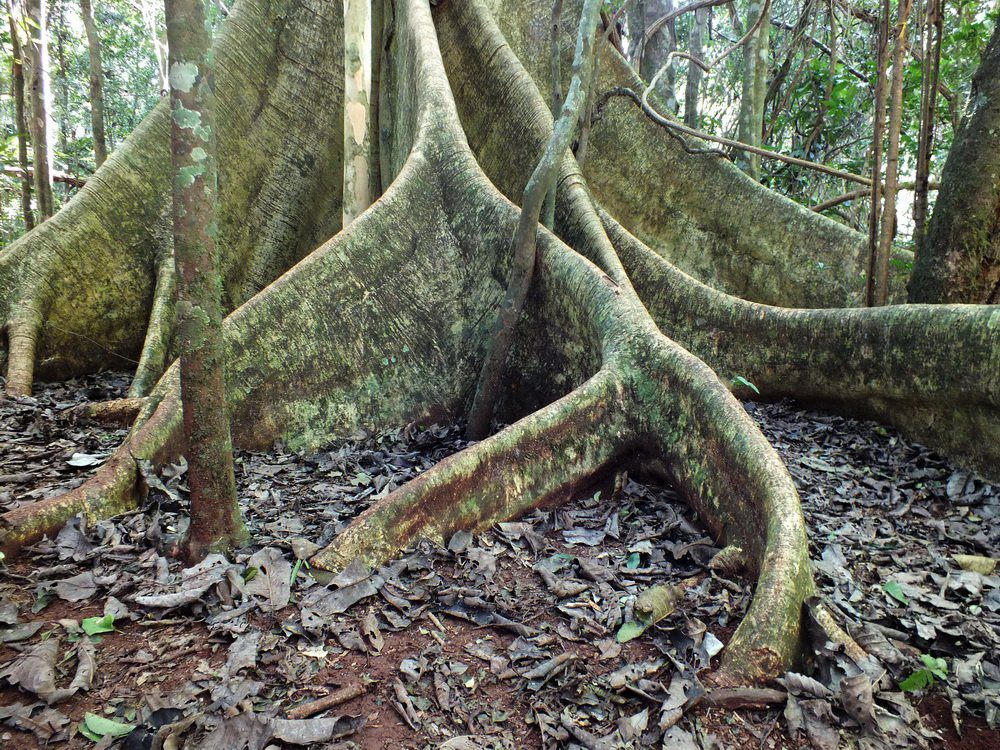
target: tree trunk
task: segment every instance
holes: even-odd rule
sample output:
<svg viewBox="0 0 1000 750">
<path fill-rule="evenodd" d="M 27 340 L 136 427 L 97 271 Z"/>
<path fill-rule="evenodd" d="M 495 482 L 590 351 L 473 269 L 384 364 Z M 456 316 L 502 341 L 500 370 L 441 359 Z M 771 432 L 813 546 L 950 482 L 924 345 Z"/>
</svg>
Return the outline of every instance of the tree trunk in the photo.
<svg viewBox="0 0 1000 750">
<path fill-rule="evenodd" d="M 221 325 L 222 317 L 216 243 L 216 142 L 211 37 L 206 17 L 205 0 L 166 0 L 166 24 L 168 41 L 171 125 L 173 246 L 175 255 L 181 398 L 191 503 L 191 516 L 186 554 L 196 562 L 211 552 L 224 552 L 247 538 L 237 502 L 230 430 L 224 381 L 224 356 Z"/>
<path fill-rule="evenodd" d="M 51 134 L 48 71 L 47 14 L 46 0 L 22 0 L 21 10 L 15 15 L 26 72 L 25 81 L 29 107 L 29 131 L 31 135 L 33 154 L 33 179 L 38 212 L 42 223 L 54 214 L 51 174 L 53 162 L 53 154 L 50 141 Z"/>
<path fill-rule="evenodd" d="M 345 57 L 344 62 L 345 99 L 344 106 L 344 152 L 343 225 L 347 226 L 371 204 L 370 175 L 371 150 L 370 133 L 372 66 L 372 15 L 371 0 L 344 0 Z"/>
<path fill-rule="evenodd" d="M 877 305 L 878 293 L 877 293 L 883 186 L 882 171 L 886 109 L 887 82 L 889 23 L 890 13 L 889 0 L 883 0 L 882 9 L 878 22 L 878 30 L 875 37 L 876 51 L 876 62 L 874 92 L 873 136 L 871 149 L 872 181 L 870 193 L 871 197 L 871 205 L 868 224 L 868 264 L 866 273 L 865 304 L 870 307 Z"/>
<path fill-rule="evenodd" d="M 307 450 L 360 430 L 467 417 L 515 261 L 511 238 L 519 225 L 535 232 L 532 280 L 507 358 L 495 414 L 506 427 L 445 460 L 372 505 L 309 562 L 336 571 L 356 558 L 376 566 L 421 536 L 440 542 L 459 530 L 476 530 L 571 496 L 623 461 L 670 478 L 716 539 L 744 562 L 754 592 L 748 614 L 731 637 L 714 680 L 728 685 L 773 679 L 793 664 L 802 646 L 802 603 L 813 593 L 804 520 L 788 470 L 737 400 L 756 396 L 740 382 L 753 381 L 766 398 L 796 398 L 878 418 L 967 465 L 995 474 L 1000 463 L 1000 335 L 996 309 L 988 306 L 905 306 L 845 310 L 860 299 L 865 238 L 774 194 L 716 155 L 689 152 L 625 98 L 609 100 L 591 128 L 590 153 L 582 169 L 569 150 L 561 151 L 552 231 L 537 226 L 538 189 L 525 189 L 553 139 L 550 13 L 533 0 L 468 0 L 430 5 L 424 0 L 395 0 L 387 9 L 378 80 L 379 162 L 385 192 L 341 232 L 341 203 L 326 200 L 342 184 L 344 35 L 341 4 L 320 0 L 239 0 L 225 23 L 214 53 L 219 66 L 219 248 L 224 269 L 257 268 L 260 292 L 247 300 L 237 272 L 222 283 L 236 306 L 224 322 L 225 386 L 235 443 L 252 449 L 282 440 L 289 450 Z M 0 309 L 14 385 L 30 386 L 33 365 L 50 376 L 119 364 L 109 350 L 135 357 L 144 344 L 133 333 L 148 324 L 147 341 L 164 339 L 150 316 L 168 283 L 158 275 L 170 246 L 158 239 L 168 173 L 165 107 L 161 106 L 59 215 L 0 253 Z M 170 461 L 183 445 L 179 365 L 173 364 L 153 388 L 123 445 L 82 486 L 0 516 L 0 544 L 8 554 L 80 513 L 91 519 L 122 512 L 138 503 L 139 463 Z M 597 90 L 644 87 L 634 70 L 604 39 Z M 577 45 L 563 23 L 562 71 Z M 87 337 L 58 338 L 72 324 Z M 580 14 L 581 2 L 566 0 L 566 14 Z"/>
<path fill-rule="evenodd" d="M 63 0 L 52 0 L 49 11 L 49 24 L 55 44 L 57 68 L 56 74 L 50 76 L 50 80 L 58 94 L 58 108 L 54 107 L 52 111 L 53 115 L 51 119 L 56 123 L 58 150 L 63 155 L 67 154 L 69 139 L 69 74 L 66 56 L 66 36 L 67 32 L 64 13 Z"/>
<path fill-rule="evenodd" d="M 1000 25 L 994 31 L 973 80 L 968 109 L 944 165 L 939 193 L 929 225 L 926 243 L 917 257 L 909 286 L 910 302 L 960 302 L 993 304 L 1000 303 L 1000 180 L 996 179 L 1000 171 Z"/>
<path fill-rule="evenodd" d="M 104 124 L 104 105 L 103 72 L 100 35 L 96 23 L 92 8 L 91 0 L 81 0 L 81 10 L 87 39 L 90 71 L 89 82 L 92 135 L 94 143 L 95 163 L 99 169 L 107 157 L 107 147 Z"/>
<path fill-rule="evenodd" d="M 684 117 L 685 124 L 692 128 L 698 129 L 700 86 L 703 73 L 699 65 L 688 62 L 685 96 Z M 696 10 L 691 21 L 689 36 L 689 53 L 700 60 L 702 56 L 702 42 L 710 10 L 705 8 Z"/>
<path fill-rule="evenodd" d="M 752 146 L 762 146 L 764 107 L 767 88 L 767 76 L 769 67 L 770 5 L 766 0 L 751 0 L 747 13 L 746 27 L 749 35 L 743 46 L 743 70 L 737 140 Z M 735 161 L 752 179 L 760 181 L 760 155 L 743 152 L 739 152 Z"/>
<path fill-rule="evenodd" d="M 31 198 L 31 186 L 33 177 L 29 169 L 26 114 L 25 116 L 25 84 L 22 61 L 22 52 L 13 14 L 9 12 L 8 17 L 13 48 L 12 55 L 12 93 L 14 100 L 14 119 L 18 148 L 18 163 L 20 168 L 21 200 L 22 213 L 26 233 L 35 227 Z"/>
<path fill-rule="evenodd" d="M 896 233 L 897 213 L 896 207 L 901 123 L 902 123 L 903 73 L 909 16 L 914 0 L 901 0 L 898 7 L 893 55 L 888 120 L 885 183 L 877 256 L 875 287 L 875 305 L 886 305 L 889 299 L 889 280 L 892 243 Z"/>
<path fill-rule="evenodd" d="M 918 118 L 918 143 L 913 210 L 914 229 L 913 233 L 914 255 L 918 258 L 922 255 L 926 239 L 926 221 L 928 205 L 931 157 L 933 148 L 942 36 L 943 32 L 943 0 L 926 0 L 921 41 L 923 49 L 920 108 Z"/>
<path fill-rule="evenodd" d="M 652 35 L 643 52 L 641 60 L 640 75 L 649 83 L 665 65 L 666 69 L 660 77 L 655 90 L 660 99 L 671 113 L 676 113 L 680 107 L 675 94 L 675 73 L 671 55 L 676 48 L 675 21 L 670 21 Z M 673 11 L 675 7 L 675 0 L 646 0 L 646 10 L 645 27 L 649 27 L 651 22 Z"/>
</svg>

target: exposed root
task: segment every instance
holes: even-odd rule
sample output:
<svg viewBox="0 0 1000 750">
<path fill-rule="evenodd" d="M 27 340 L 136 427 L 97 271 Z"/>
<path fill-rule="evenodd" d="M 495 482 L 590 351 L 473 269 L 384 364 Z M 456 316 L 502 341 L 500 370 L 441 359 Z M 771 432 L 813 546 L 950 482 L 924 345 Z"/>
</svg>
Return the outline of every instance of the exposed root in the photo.
<svg viewBox="0 0 1000 750">
<path fill-rule="evenodd" d="M 138 460 L 148 460 L 160 465 L 179 452 L 180 446 L 176 441 L 180 412 L 175 383 L 172 394 L 169 388 L 161 401 L 147 400 L 131 432 L 124 442 L 89 480 L 71 491 L 9 511 L 0 516 L 0 550 L 11 556 L 21 548 L 47 535 L 52 536 L 76 515 L 82 514 L 89 523 L 135 508 L 142 492 Z"/>
<path fill-rule="evenodd" d="M 15 310 L 11 322 L 7 325 L 8 357 L 6 391 L 14 396 L 30 396 L 32 392 L 33 375 L 40 324 L 40 314 L 36 304 L 22 304 Z"/>
<path fill-rule="evenodd" d="M 157 277 L 152 306 L 142 350 L 128 394 L 131 397 L 142 397 L 148 395 L 165 370 L 170 361 L 168 357 L 174 325 L 175 271 L 172 251 L 159 258 Z"/>
<path fill-rule="evenodd" d="M 535 507 L 568 499 L 600 470 L 613 462 L 626 448 L 624 393 L 614 372 L 605 370 L 565 397 L 479 443 L 443 461 L 369 508 L 340 533 L 334 542 L 311 559 L 313 565 L 338 572 L 356 558 L 372 566 L 383 563 L 421 537 L 443 543 L 458 530 L 482 531 L 498 522 L 514 518 Z"/>
<path fill-rule="evenodd" d="M 95 421 L 104 425 L 127 426 L 133 424 L 147 402 L 147 397 L 129 397 L 107 401 L 81 404 L 70 411 L 74 416 Z"/>
<path fill-rule="evenodd" d="M 711 365 L 723 378 L 745 377 L 768 399 L 787 397 L 874 417 L 897 426 L 906 434 L 994 478 L 1000 470 L 1000 373 L 1000 310 L 986 306 L 892 306 L 878 309 L 800 310 L 770 307 L 732 297 L 703 285 L 671 266 L 622 228 L 607 213 L 601 213 L 605 226 L 643 301 L 662 330 Z M 742 397 L 757 397 L 743 388 Z"/>
</svg>

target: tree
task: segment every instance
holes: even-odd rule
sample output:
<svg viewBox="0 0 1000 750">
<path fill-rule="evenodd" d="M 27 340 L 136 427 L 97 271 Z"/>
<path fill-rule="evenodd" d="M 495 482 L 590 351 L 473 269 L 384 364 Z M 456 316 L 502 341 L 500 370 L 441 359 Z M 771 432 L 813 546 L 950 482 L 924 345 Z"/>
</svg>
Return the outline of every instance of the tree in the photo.
<svg viewBox="0 0 1000 750">
<path fill-rule="evenodd" d="M 211 34 L 206 15 L 205 0 L 166 0 L 166 23 L 168 43 L 171 128 L 173 241 L 176 273 L 177 302 L 176 313 L 184 435 L 189 468 L 191 519 L 187 545 L 187 555 L 197 561 L 210 552 L 224 551 L 247 538 L 236 497 L 231 438 L 224 382 L 224 356 L 222 334 L 221 287 L 216 256 L 216 157 Z"/>
<path fill-rule="evenodd" d="M 791 397 L 882 419 L 968 466 L 995 474 L 1000 463 L 1000 329 L 995 308 L 980 306 L 852 308 L 862 300 L 866 238 L 757 184 L 720 156 L 673 137 L 624 97 L 615 97 L 595 114 L 585 166 L 564 152 L 559 169 L 553 230 L 537 228 L 533 279 L 506 366 L 496 415 L 507 427 L 436 465 L 359 516 L 310 564 L 335 571 L 356 558 L 377 565 L 420 536 L 443 541 L 459 529 L 479 529 L 587 487 L 599 472 L 624 461 L 672 481 L 757 585 L 748 615 L 732 636 L 715 679 L 724 684 L 771 678 L 787 668 L 800 649 L 802 603 L 813 591 L 803 517 L 790 475 L 737 399 L 755 397 L 749 382 L 767 398 Z M 225 305 L 226 389 L 236 443 L 252 449 L 281 440 L 291 450 L 308 449 L 360 429 L 375 430 L 415 420 L 455 419 L 467 416 L 512 262 L 511 245 L 528 181 L 552 137 L 550 11 L 529 0 L 470 0 L 429 5 L 425 0 L 397 0 L 380 15 L 392 28 L 379 45 L 377 159 L 385 192 L 344 231 L 338 231 L 342 213 L 343 29 L 340 4 L 318 0 L 236 3 L 218 38 L 219 240 Z M 160 106 L 59 216 L 0 253 L 0 315 L 8 323 L 8 386 L 28 387 L 35 362 L 38 377 L 61 377 L 137 357 L 156 294 L 157 224 L 167 192 L 167 113 Z M 2 516 L 3 548 L 9 552 L 82 512 L 95 518 L 136 505 L 141 462 L 170 460 L 182 430 L 176 364 L 156 383 L 123 446 L 82 487 Z M 602 37 L 598 89 L 642 90 L 643 83 Z M 563 71 L 575 47 L 574 30 L 563 27 Z M 16 314 L 27 306 L 39 312 L 33 320 Z"/>
<path fill-rule="evenodd" d="M 752 146 L 760 146 L 762 141 L 764 109 L 770 54 L 770 0 L 750 0 L 747 13 L 746 34 L 743 40 L 743 73 L 739 115 L 737 140 Z M 742 152 L 737 155 L 737 164 L 755 180 L 759 180 L 761 175 L 760 156 Z"/>
<path fill-rule="evenodd" d="M 89 83 L 92 131 L 96 166 L 100 167 L 107 158 L 107 148 L 104 124 L 104 103 L 103 70 L 100 36 L 93 13 L 91 0 L 81 0 L 81 9 L 87 40 L 90 70 Z"/>
<path fill-rule="evenodd" d="M 38 212 L 43 222 L 52 216 L 54 211 L 51 174 L 53 166 L 53 152 L 50 140 L 53 128 L 50 123 L 51 111 L 48 76 L 47 5 L 46 0 L 9 0 L 25 68 L 25 85 L 28 96 L 28 120 L 33 152 L 33 179 Z"/>
<path fill-rule="evenodd" d="M 916 255 L 914 270 L 909 285 L 910 300 L 914 302 L 964 302 L 994 304 L 1000 302 L 1000 182 L 995 178 L 1000 172 L 1000 25 L 994 31 L 974 78 L 968 108 L 943 168 L 940 191 L 930 221 L 926 240 Z"/>
<path fill-rule="evenodd" d="M 372 70 L 372 29 L 371 0 L 344 0 L 345 53 L 344 66 L 344 156 L 343 225 L 347 226 L 371 204 L 370 177 L 371 144 L 370 137 Z"/>
<path fill-rule="evenodd" d="M 27 120 L 25 110 L 25 82 L 23 73 L 22 52 L 13 13 L 9 12 L 8 17 L 12 43 L 12 61 L 11 78 L 12 94 L 15 102 L 14 119 L 18 148 L 18 165 L 20 170 L 21 198 L 22 214 L 26 232 L 32 230 L 35 224 L 31 201 L 31 187 L 32 179 L 29 168 L 27 133 Z"/>
</svg>

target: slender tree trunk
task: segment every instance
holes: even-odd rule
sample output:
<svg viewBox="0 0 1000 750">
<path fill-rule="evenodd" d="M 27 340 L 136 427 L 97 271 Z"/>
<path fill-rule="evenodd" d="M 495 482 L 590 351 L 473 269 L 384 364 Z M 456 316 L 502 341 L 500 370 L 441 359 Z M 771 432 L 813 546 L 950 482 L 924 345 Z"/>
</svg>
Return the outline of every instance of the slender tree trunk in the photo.
<svg viewBox="0 0 1000 750">
<path fill-rule="evenodd" d="M 968 110 L 957 132 L 943 168 L 940 189 L 922 250 L 917 256 L 914 271 L 909 284 L 909 295 L 912 302 L 958 302 L 1000 304 L 1000 24 L 994 31 L 972 83 Z"/>
<path fill-rule="evenodd" d="M 173 210 L 173 233 L 177 294 L 177 331 L 181 355 L 180 370 L 184 429 L 188 451 L 191 517 L 187 554 L 197 560 L 212 551 L 224 551 L 247 536 L 236 499 L 229 415 L 226 405 L 222 335 L 221 285 L 217 262 L 216 231 L 216 139 L 214 113 L 214 83 L 211 59 L 211 35 L 206 27 L 205 0 L 166 0 L 166 22 L 170 53 L 169 60 Z"/>
<path fill-rule="evenodd" d="M 467 435 L 470 440 L 481 440 L 489 434 L 495 408 L 498 401 L 515 332 L 532 281 L 536 259 L 536 237 L 541 211 L 550 185 L 555 182 L 575 129 L 591 83 L 589 79 L 593 69 L 595 33 L 601 0 L 584 0 L 577 38 L 571 82 L 559 117 L 555 122 L 545 151 L 525 186 L 521 213 L 513 240 L 513 262 L 506 292 L 495 320 L 487 353 L 482 366 L 467 427 Z"/>
<path fill-rule="evenodd" d="M 766 94 L 766 84 L 769 61 L 769 47 L 770 25 L 769 17 L 765 17 L 745 42 L 743 49 L 743 59 L 744 63 L 737 138 L 740 142 L 755 146 L 761 146 L 763 127 L 763 107 Z M 736 163 L 755 180 L 759 181 L 761 175 L 759 155 L 743 152 L 737 156 Z M 768 13 L 765 7 L 765 0 L 751 0 L 747 16 L 746 28 L 751 29 L 756 24 L 762 13 Z"/>
<path fill-rule="evenodd" d="M 943 0 L 927 0 L 922 41 L 923 57 L 917 157 L 913 211 L 915 256 L 919 257 L 922 253 L 926 236 L 926 222 L 928 203 L 931 154 L 933 146 L 942 34 L 943 28 Z"/>
<path fill-rule="evenodd" d="M 50 141 L 48 79 L 48 62 L 46 0 L 23 0 L 22 11 L 15 15 L 26 72 L 25 81 L 29 107 L 29 131 L 31 136 L 33 155 L 33 179 L 38 212 L 43 222 L 54 214 L 51 174 L 52 166 L 52 152 Z"/>
<path fill-rule="evenodd" d="M 22 64 L 22 52 L 20 42 L 20 36 L 17 32 L 13 15 L 8 14 L 13 49 L 12 60 L 12 92 L 14 100 L 14 110 L 15 124 L 18 147 L 18 163 L 20 168 L 21 200 L 22 213 L 26 231 L 33 229 L 35 224 L 31 201 L 32 177 L 29 168 L 26 115 L 25 110 L 25 83 Z"/>
<path fill-rule="evenodd" d="M 876 65 L 874 91 L 874 116 L 871 166 L 872 170 L 871 201 L 871 210 L 869 216 L 869 260 L 866 278 L 865 304 L 870 307 L 877 304 L 877 290 L 879 230 L 882 204 L 882 169 L 886 107 L 887 69 L 888 53 L 889 0 L 884 0 L 876 36 Z"/>
<path fill-rule="evenodd" d="M 912 10 L 913 0 L 901 0 L 898 11 L 893 54 L 891 91 L 888 118 L 885 188 L 877 256 L 876 290 L 875 303 L 882 306 L 888 303 L 890 260 L 896 225 L 896 208 L 899 156 L 899 144 L 902 118 L 903 72 L 909 15 Z"/>
<path fill-rule="evenodd" d="M 637 62 L 642 40 L 646 32 L 646 0 L 632 0 L 631 4 L 626 8 L 627 30 L 629 61 L 634 67 Z"/>
<path fill-rule="evenodd" d="M 91 0 L 81 0 L 81 8 L 88 46 L 90 72 L 89 81 L 91 112 L 92 135 L 94 144 L 95 162 L 98 168 L 103 164 L 107 157 L 107 145 L 104 124 L 103 66 L 102 62 L 100 37 L 93 11 Z"/>
<path fill-rule="evenodd" d="M 689 61 L 688 64 L 685 94 L 684 119 L 685 124 L 692 128 L 698 129 L 700 86 L 703 75 L 701 67 Z M 695 11 L 694 16 L 691 21 L 689 36 L 689 52 L 692 56 L 701 59 L 703 53 L 702 46 L 703 38 L 710 10 L 706 7 Z"/>
<path fill-rule="evenodd" d="M 372 30 L 371 0 L 344 0 L 345 57 L 344 148 L 343 226 L 347 226 L 363 212 L 373 202 L 370 187 L 370 131 L 372 68 L 371 48 Z"/>
<path fill-rule="evenodd" d="M 674 66 L 671 60 L 671 55 L 676 48 L 675 22 L 671 20 L 654 34 L 643 54 L 640 74 L 647 83 L 653 80 L 660 68 L 667 64 L 667 70 L 659 79 L 656 92 L 671 113 L 677 113 L 678 105 L 674 89 L 675 79 Z M 674 0 L 647 0 L 646 6 L 648 15 L 645 20 L 646 26 L 653 20 L 671 12 L 675 6 Z"/>
<path fill-rule="evenodd" d="M 52 3 L 49 10 L 50 32 L 55 42 L 57 72 L 49 77 L 53 88 L 57 91 L 59 107 L 52 110 L 54 120 L 57 126 L 56 132 L 59 153 L 65 155 L 68 149 L 69 135 L 69 96 L 68 73 L 66 57 L 66 27 L 63 0 L 51 0 Z"/>
<path fill-rule="evenodd" d="M 831 99 L 836 80 L 838 61 L 837 26 L 834 1 L 830 0 L 828 4 L 829 36 L 829 46 L 828 75 L 823 97 L 818 108 L 816 120 L 803 148 L 805 158 L 813 160 L 812 150 L 824 127 L 828 104 Z"/>
</svg>

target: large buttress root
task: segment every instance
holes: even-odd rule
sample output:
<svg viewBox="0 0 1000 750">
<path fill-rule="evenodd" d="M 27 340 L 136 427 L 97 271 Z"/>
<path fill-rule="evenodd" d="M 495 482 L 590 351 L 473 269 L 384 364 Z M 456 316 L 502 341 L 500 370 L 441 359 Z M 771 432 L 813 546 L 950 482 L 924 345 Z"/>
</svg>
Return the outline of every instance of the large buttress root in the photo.
<svg viewBox="0 0 1000 750">
<path fill-rule="evenodd" d="M 993 306 L 941 306 L 919 305 L 823 310 L 798 310 L 766 306 L 731 297 L 703 285 L 670 265 L 622 228 L 608 214 L 602 214 L 607 230 L 643 301 L 663 331 L 710 364 L 721 375 L 730 379 L 740 376 L 752 381 L 767 399 L 786 397 L 868 416 L 896 425 L 908 435 L 991 477 L 1000 476 L 1000 356 L 1000 308 Z"/>
<path fill-rule="evenodd" d="M 1000 471 L 1000 381 L 993 375 L 1000 367 L 1000 314 L 995 307 L 893 307 L 882 310 L 851 309 L 795 310 L 755 304 L 715 290 L 688 276 L 633 236 L 583 193 L 584 178 L 566 169 L 561 181 L 556 231 L 569 245 L 597 263 L 624 287 L 631 280 L 662 331 L 710 364 L 729 381 L 738 375 L 749 379 L 770 398 L 787 396 L 888 420 L 913 437 L 989 475 Z M 462 121 L 473 148 L 491 180 L 513 199 L 544 146 L 551 118 L 544 101 L 485 9 L 483 0 L 445 6 L 438 10 L 438 23 Z M 529 85 L 507 85 L 510 80 L 529 81 Z M 613 263 L 600 262 L 610 254 Z M 626 170 L 632 159 L 622 159 Z"/>
<path fill-rule="evenodd" d="M 724 681 L 772 677 L 786 667 L 797 652 L 801 602 L 811 590 L 803 527 L 795 493 L 776 456 L 711 369 L 662 335 L 634 292 L 579 178 L 568 168 L 560 188 L 564 226 L 580 239 L 582 255 L 541 230 L 538 280 L 529 310 L 547 325 L 526 327 L 515 351 L 516 370 L 549 374 L 544 393 L 507 392 L 504 412 L 520 422 L 443 463 L 362 516 L 318 562 L 336 568 L 355 555 L 375 564 L 424 533 L 441 538 L 458 527 L 477 528 L 572 491 L 626 451 L 642 451 L 672 476 L 719 537 L 740 542 L 759 581 L 755 618 L 740 625 L 724 664 Z M 351 225 L 230 316 L 225 323 L 228 363 L 227 395 L 232 406 L 235 440 L 243 446 L 267 445 L 280 437 L 293 447 L 307 447 L 363 426 L 374 430 L 427 414 L 438 417 L 463 413 L 469 399 L 508 262 L 509 239 L 520 214 L 486 179 L 469 150 L 449 89 L 428 8 L 419 0 L 398 3 L 385 77 L 404 83 L 381 107 L 393 135 L 381 143 L 387 193 Z M 174 367 L 158 384 L 124 447 L 79 491 L 46 501 L 43 513 L 24 508 L 4 517 L 4 541 L 10 548 L 55 529 L 73 513 L 106 514 L 134 501 L 138 460 L 162 461 L 176 451 L 180 428 Z M 526 417 L 522 404 L 566 394 Z"/>
<path fill-rule="evenodd" d="M 328 178 L 340 171 L 341 148 L 339 106 L 342 92 L 341 5 L 320 0 L 240 0 L 224 24 L 216 45 L 220 202 L 219 219 L 226 306 L 231 311 L 336 231 L 340 225 L 339 181 Z M 156 347 L 169 331 L 157 309 L 160 260 L 169 254 L 161 221 L 169 194 L 169 111 L 162 101 L 57 215 L 0 252 L 0 324 L 7 332 L 9 391 L 28 394 L 33 378 L 63 378 L 105 367 L 130 368 L 142 359 L 142 381 L 136 391 L 147 390 L 163 370 Z M 30 307 L 36 315 L 34 358 L 28 356 L 22 311 Z"/>
</svg>

